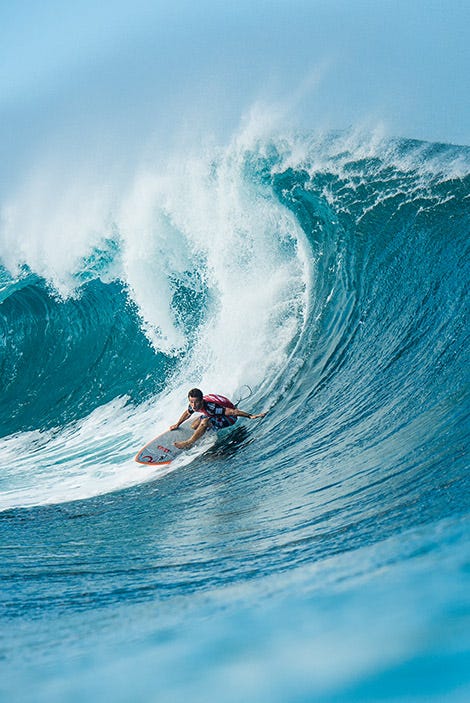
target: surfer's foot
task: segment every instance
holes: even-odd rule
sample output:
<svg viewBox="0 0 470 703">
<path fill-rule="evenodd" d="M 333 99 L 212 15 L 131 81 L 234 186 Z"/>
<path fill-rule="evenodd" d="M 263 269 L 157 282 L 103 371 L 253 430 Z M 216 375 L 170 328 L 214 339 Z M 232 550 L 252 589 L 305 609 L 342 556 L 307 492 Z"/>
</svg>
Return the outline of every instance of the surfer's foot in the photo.
<svg viewBox="0 0 470 703">
<path fill-rule="evenodd" d="M 173 445 L 179 449 L 185 449 L 190 447 L 191 446 L 191 442 L 187 441 L 176 441 Z"/>
</svg>

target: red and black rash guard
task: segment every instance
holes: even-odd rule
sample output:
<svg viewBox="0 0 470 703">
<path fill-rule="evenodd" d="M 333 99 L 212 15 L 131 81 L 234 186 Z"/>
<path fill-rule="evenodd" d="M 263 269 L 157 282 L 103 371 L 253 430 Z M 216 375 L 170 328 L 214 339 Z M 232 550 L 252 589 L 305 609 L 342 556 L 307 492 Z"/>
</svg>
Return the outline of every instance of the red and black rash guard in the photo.
<svg viewBox="0 0 470 703">
<path fill-rule="evenodd" d="M 203 404 L 202 408 L 196 411 L 208 417 L 211 425 L 213 429 L 217 430 L 234 425 L 238 417 L 234 416 L 225 416 L 225 408 L 235 408 L 234 404 L 229 399 L 224 396 L 213 394 L 203 396 Z M 191 415 L 195 412 L 189 404 L 188 411 Z"/>
</svg>

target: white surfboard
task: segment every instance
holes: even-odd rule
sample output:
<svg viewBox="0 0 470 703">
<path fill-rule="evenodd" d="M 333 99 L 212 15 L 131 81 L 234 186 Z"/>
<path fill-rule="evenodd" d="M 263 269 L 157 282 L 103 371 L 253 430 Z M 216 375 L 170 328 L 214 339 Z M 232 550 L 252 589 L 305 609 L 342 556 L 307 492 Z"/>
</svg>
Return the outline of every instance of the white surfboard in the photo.
<svg viewBox="0 0 470 703">
<path fill-rule="evenodd" d="M 171 463 L 183 450 L 179 449 L 173 445 L 175 441 L 184 441 L 190 438 L 194 432 L 189 423 L 185 423 L 175 430 L 168 430 L 159 435 L 141 449 L 136 455 L 135 460 L 137 463 L 149 465 L 162 465 Z"/>
</svg>

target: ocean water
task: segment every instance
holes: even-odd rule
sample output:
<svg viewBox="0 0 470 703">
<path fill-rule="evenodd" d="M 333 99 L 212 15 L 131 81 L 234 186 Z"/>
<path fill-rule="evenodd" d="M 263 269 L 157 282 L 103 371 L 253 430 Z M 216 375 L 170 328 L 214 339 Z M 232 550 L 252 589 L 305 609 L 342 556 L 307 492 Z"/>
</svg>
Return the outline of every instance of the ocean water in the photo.
<svg viewBox="0 0 470 703">
<path fill-rule="evenodd" d="M 2 203 L 0 249 L 1 384 L 0 445 L 0 696 L 4 701 L 242 701 L 265 702 L 466 701 L 470 699 L 470 541 L 468 292 L 470 211 L 470 149 L 352 132 L 258 134 L 246 127 L 222 145 L 207 145 L 161 164 L 148 160 L 113 190 L 90 191 L 60 174 L 44 183 L 39 173 Z M 240 406 L 252 412 L 269 411 L 262 421 L 239 420 L 235 428 L 201 444 L 164 470 L 134 463 L 136 450 L 180 416 L 189 387 L 239 398 L 249 384 L 254 394 Z"/>
</svg>

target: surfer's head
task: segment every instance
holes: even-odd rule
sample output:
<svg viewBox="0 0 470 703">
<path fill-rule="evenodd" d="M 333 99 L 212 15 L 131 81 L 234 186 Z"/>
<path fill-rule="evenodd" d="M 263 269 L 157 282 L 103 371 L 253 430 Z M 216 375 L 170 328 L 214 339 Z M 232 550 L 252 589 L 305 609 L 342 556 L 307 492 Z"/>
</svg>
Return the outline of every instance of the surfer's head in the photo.
<svg viewBox="0 0 470 703">
<path fill-rule="evenodd" d="M 197 388 L 193 388 L 195 389 L 190 390 L 188 394 L 188 399 L 191 406 L 195 411 L 201 408 L 203 404 L 203 394 L 201 390 Z"/>
</svg>

